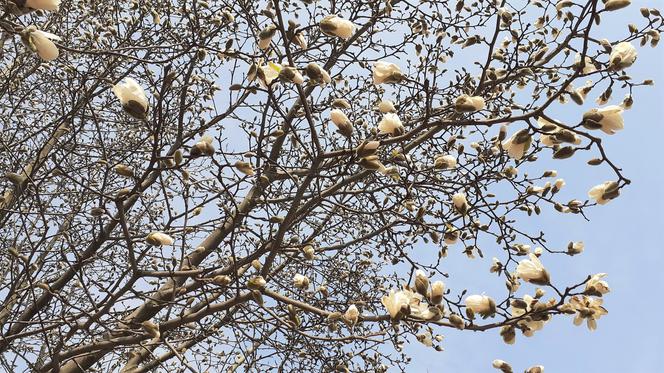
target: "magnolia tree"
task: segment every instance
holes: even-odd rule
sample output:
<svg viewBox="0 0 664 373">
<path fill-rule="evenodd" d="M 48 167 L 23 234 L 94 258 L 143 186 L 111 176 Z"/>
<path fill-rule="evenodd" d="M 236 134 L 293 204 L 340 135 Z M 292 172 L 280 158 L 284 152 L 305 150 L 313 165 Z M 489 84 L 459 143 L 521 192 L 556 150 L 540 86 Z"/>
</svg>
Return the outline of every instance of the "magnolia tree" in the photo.
<svg viewBox="0 0 664 373">
<path fill-rule="evenodd" d="M 0 364 L 8 371 L 62 372 L 347 371 L 381 372 L 406 369 L 405 343 L 419 342 L 440 352 L 445 330 L 486 331 L 510 344 L 543 328 L 555 316 L 594 328 L 604 314 L 601 297 L 610 290 L 601 273 L 578 279 L 548 272 L 545 265 L 554 254 L 574 256 L 584 251 L 583 243 L 566 237 L 567 248 L 550 247 L 543 233 L 529 233 L 523 223 L 531 214 L 552 213 L 568 218 L 616 198 L 629 181 L 606 153 L 601 140 L 623 129 L 622 113 L 631 107 L 638 89 L 653 82 L 635 81 L 627 74 L 637 59 L 637 49 L 657 46 L 664 21 L 656 9 L 640 9 L 641 16 L 612 28 L 618 38 L 606 39 L 602 19 L 621 20 L 619 13 L 639 14 L 629 0 L 323 1 L 168 1 L 4 0 L 1 17 L 0 245 L 1 249 Z M 559 198 L 566 182 L 549 166 L 564 159 L 607 169 L 613 176 L 572 201 Z M 474 294 L 447 272 L 446 256 L 496 257 L 483 268 L 503 290 Z M 562 122 L 551 113 L 563 103 L 576 119 Z M 494 368 L 511 373 L 510 364 L 496 359 Z"/>
</svg>

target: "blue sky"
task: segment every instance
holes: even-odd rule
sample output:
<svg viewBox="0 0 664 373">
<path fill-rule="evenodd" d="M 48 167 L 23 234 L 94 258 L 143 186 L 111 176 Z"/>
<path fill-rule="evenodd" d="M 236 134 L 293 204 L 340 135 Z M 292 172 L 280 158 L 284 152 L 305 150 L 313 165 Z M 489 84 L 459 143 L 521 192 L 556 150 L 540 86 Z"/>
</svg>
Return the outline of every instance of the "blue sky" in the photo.
<svg viewBox="0 0 664 373">
<path fill-rule="evenodd" d="M 612 292 L 604 297 L 609 314 L 598 321 L 598 330 L 591 332 L 584 326 L 573 326 L 571 317 L 557 317 L 529 339 L 518 333 L 516 345 L 505 345 L 496 331 L 481 333 L 442 330 L 445 352 L 437 353 L 412 341 L 408 349 L 414 357 L 409 372 L 490 372 L 492 360 L 498 358 L 509 361 L 517 373 L 532 365 L 543 364 L 548 372 L 658 372 L 664 365 L 664 331 L 657 318 L 659 310 L 664 306 L 660 291 L 664 286 L 664 254 L 662 250 L 664 238 L 664 202 L 660 194 L 664 189 L 664 168 L 662 164 L 661 141 L 664 136 L 662 121 L 664 112 L 664 48 L 640 47 L 638 61 L 628 72 L 635 80 L 653 78 L 656 86 L 637 90 L 634 107 L 625 113 L 625 129 L 614 136 L 604 136 L 604 144 L 609 155 L 633 182 L 619 198 L 606 205 L 588 209 L 589 223 L 576 215 L 546 214 L 538 219 L 522 219 L 521 226 L 532 232 L 543 230 L 554 247 L 564 248 L 567 242 L 581 240 L 585 242 L 585 253 L 574 257 L 545 255 L 543 261 L 559 284 L 570 284 L 590 274 L 605 272 Z M 611 178 L 605 168 L 588 166 L 584 163 L 590 156 L 555 163 L 555 167 L 567 183 L 561 197 L 585 199 L 588 188 Z M 473 292 L 484 291 L 482 280 L 470 277 L 480 271 L 488 272 L 491 257 L 470 262 L 457 250 L 448 257 L 448 270 L 465 269 L 450 279 L 449 287 L 453 289 L 456 282 Z M 639 7 L 660 7 L 663 2 L 655 0 L 632 1 L 631 7 L 603 19 L 602 29 L 606 30 L 608 39 L 626 35 L 627 23 L 639 21 Z M 556 107 L 550 112 L 562 119 L 578 117 L 586 110 L 594 106 L 593 100 L 598 93 L 594 93 L 583 108 L 571 104 Z M 534 288 L 524 284 L 520 293 L 533 293 Z M 623 97 L 622 92 L 609 103 L 619 104 Z"/>
</svg>

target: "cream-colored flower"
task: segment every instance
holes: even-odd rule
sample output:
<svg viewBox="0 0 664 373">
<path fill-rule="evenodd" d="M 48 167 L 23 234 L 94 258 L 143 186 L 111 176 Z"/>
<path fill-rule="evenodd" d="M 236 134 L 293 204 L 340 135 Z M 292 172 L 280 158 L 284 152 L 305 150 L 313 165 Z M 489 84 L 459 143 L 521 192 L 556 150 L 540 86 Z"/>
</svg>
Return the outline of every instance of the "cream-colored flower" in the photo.
<svg viewBox="0 0 664 373">
<path fill-rule="evenodd" d="M 373 155 L 377 152 L 379 145 L 380 147 L 380 142 L 378 141 L 366 141 L 359 145 L 356 149 L 356 155 L 361 158 Z"/>
<path fill-rule="evenodd" d="M 379 61 L 374 63 L 372 67 L 373 79 L 374 84 L 377 85 L 385 83 L 397 83 L 401 81 L 404 77 L 398 65 L 392 63 L 381 61 Z"/>
<path fill-rule="evenodd" d="M 436 281 L 431 284 L 431 294 L 429 298 L 431 303 L 434 304 L 439 304 L 442 302 L 444 294 L 445 288 L 445 284 L 441 281 Z"/>
<path fill-rule="evenodd" d="M 592 90 L 593 86 L 592 81 L 588 80 L 584 85 L 576 89 L 570 84 L 567 89 L 566 89 L 570 97 L 575 103 L 579 105 L 583 105 L 588 94 Z"/>
<path fill-rule="evenodd" d="M 337 16 L 338 15 L 328 15 L 321 21 L 319 25 L 322 32 L 327 35 L 332 36 L 336 36 L 346 40 L 350 38 L 354 33 L 357 26 L 350 21 Z"/>
<path fill-rule="evenodd" d="M 521 160 L 530 147 L 532 141 L 532 137 L 529 133 L 528 129 L 524 129 L 517 132 L 504 142 L 502 144 L 503 149 L 505 149 L 510 157 L 516 160 Z"/>
<path fill-rule="evenodd" d="M 392 113 L 396 112 L 396 109 L 393 102 L 389 100 L 383 100 L 379 103 L 378 108 L 381 113 Z"/>
<path fill-rule="evenodd" d="M 301 289 L 306 289 L 309 287 L 310 281 L 308 277 L 300 274 L 295 274 L 293 278 L 293 283 L 296 288 Z"/>
<path fill-rule="evenodd" d="M 280 73 L 282 69 L 282 65 L 273 62 L 269 62 L 268 64 L 260 66 L 258 70 L 257 75 L 261 84 L 266 89 L 274 80 L 278 78 Z"/>
<path fill-rule="evenodd" d="M 429 280 L 427 276 L 423 271 L 418 269 L 415 274 L 415 287 L 418 293 L 424 296 L 428 295 L 429 287 Z"/>
<path fill-rule="evenodd" d="M 500 370 L 504 373 L 509 373 L 513 372 L 513 370 L 511 366 L 505 361 L 503 360 L 497 359 L 492 362 L 492 366 L 496 369 Z"/>
<path fill-rule="evenodd" d="M 34 26 L 30 26 L 25 28 L 21 34 L 21 38 L 24 44 L 34 52 L 36 52 L 42 60 L 47 61 L 55 60 L 59 55 L 59 50 L 52 40 L 60 41 L 60 37 L 51 33 L 39 30 Z"/>
<path fill-rule="evenodd" d="M 588 295 L 598 296 L 600 297 L 605 294 L 610 292 L 610 289 L 608 283 L 602 279 L 608 274 L 605 273 L 600 273 L 592 276 L 590 280 L 586 284 L 584 293 Z"/>
<path fill-rule="evenodd" d="M 593 60 L 589 57 L 587 55 L 584 59 L 584 66 L 582 72 L 584 74 L 590 74 L 598 70 L 594 64 L 593 65 Z M 576 66 L 580 66 L 581 64 L 581 54 L 577 53 L 575 57 L 575 61 L 574 61 Z"/>
<path fill-rule="evenodd" d="M 331 80 L 330 76 L 327 71 L 326 71 L 317 64 L 312 62 L 307 65 L 305 70 L 306 74 L 312 82 L 322 85 L 329 84 Z"/>
<path fill-rule="evenodd" d="M 550 284 L 550 277 L 548 271 L 545 269 L 537 256 L 531 253 L 529 255 L 529 259 L 525 259 L 519 262 L 516 270 L 517 276 L 526 281 L 534 284 L 541 285 L 546 285 Z"/>
<path fill-rule="evenodd" d="M 485 99 L 479 96 L 471 96 L 464 94 L 460 96 L 455 100 L 455 110 L 460 113 L 467 112 L 473 112 L 478 111 L 484 109 L 485 105 Z"/>
<path fill-rule="evenodd" d="M 248 162 L 241 161 L 237 161 L 234 166 L 239 171 L 244 174 L 249 176 L 253 176 L 255 173 L 255 171 L 252 164 Z"/>
<path fill-rule="evenodd" d="M 433 345 L 433 341 L 431 333 L 427 330 L 425 330 L 425 331 L 416 335 L 416 338 L 419 342 L 428 347 L 432 347 Z"/>
<path fill-rule="evenodd" d="M 444 234 L 444 242 L 449 245 L 451 245 L 455 244 L 458 240 L 460 236 L 460 231 L 454 227 L 450 227 L 448 226 Z"/>
<path fill-rule="evenodd" d="M 277 28 L 274 24 L 271 24 L 266 27 L 262 30 L 260 32 L 258 36 L 259 37 L 259 41 L 258 45 L 261 50 L 264 50 L 268 48 L 274 35 L 276 34 Z"/>
<path fill-rule="evenodd" d="M 397 114 L 391 113 L 385 113 L 382 118 L 378 125 L 379 134 L 388 134 L 392 136 L 397 136 L 403 134 L 404 130 L 404 127 L 400 119 Z"/>
<path fill-rule="evenodd" d="M 567 253 L 572 256 L 575 255 L 582 253 L 585 247 L 584 242 L 580 241 L 576 241 L 578 242 L 570 242 L 567 247 Z"/>
<path fill-rule="evenodd" d="M 583 126 L 589 129 L 600 129 L 607 134 L 611 135 L 624 128 L 624 120 L 622 116 L 624 111 L 623 107 L 616 105 L 611 105 L 601 108 L 593 109 L 585 113 L 583 117 Z"/>
<path fill-rule="evenodd" d="M 265 279 L 262 276 L 258 275 L 260 276 L 255 276 L 251 278 L 247 281 L 247 287 L 251 290 L 261 290 L 265 288 L 267 283 Z"/>
<path fill-rule="evenodd" d="M 503 264 L 502 263 L 498 258 L 494 257 L 492 259 L 492 264 L 490 268 L 490 273 L 499 273 L 501 272 L 503 268 Z"/>
<path fill-rule="evenodd" d="M 619 196 L 619 184 L 614 181 L 607 181 L 602 184 L 596 186 L 590 189 L 588 193 L 589 198 L 594 199 L 598 204 L 603 205 L 607 203 L 611 200 Z"/>
<path fill-rule="evenodd" d="M 202 136 L 200 140 L 191 148 L 190 153 L 191 157 L 209 156 L 213 156 L 215 152 L 215 149 L 213 145 L 213 138 L 207 134 Z"/>
<path fill-rule="evenodd" d="M 565 8 L 569 7 L 575 3 L 571 0 L 558 0 L 556 4 L 556 10 L 559 11 L 560 11 Z"/>
<path fill-rule="evenodd" d="M 583 295 L 584 296 L 573 296 L 569 303 L 571 308 L 576 311 L 576 315 L 574 319 L 574 324 L 578 326 L 586 319 L 588 329 L 592 331 L 596 329 L 597 325 L 596 321 L 601 318 L 601 316 L 608 314 L 608 312 L 602 305 L 604 301 L 600 298 L 595 298 Z"/>
<path fill-rule="evenodd" d="M 392 320 L 397 321 L 404 317 L 408 316 L 410 313 L 410 307 L 411 303 L 415 297 L 415 295 L 412 291 L 404 289 L 396 291 L 391 289 L 388 295 L 382 297 L 381 302 L 389 313 Z M 418 299 L 417 303 L 419 303 Z"/>
<path fill-rule="evenodd" d="M 581 138 L 572 131 L 565 129 L 542 117 L 539 117 L 537 122 L 543 133 L 540 137 L 540 141 L 543 145 L 550 146 L 558 145 L 564 143 L 569 143 L 577 145 L 581 143 Z"/>
<path fill-rule="evenodd" d="M 449 155 L 440 155 L 434 159 L 434 168 L 439 169 L 452 169 L 456 168 L 457 164 L 457 158 L 452 155 L 447 154 Z"/>
<path fill-rule="evenodd" d="M 346 137 L 352 136 L 353 128 L 352 124 L 346 115 L 341 110 L 337 109 L 333 109 L 330 113 L 330 118 L 333 123 L 337 128 L 339 133 Z"/>
<path fill-rule="evenodd" d="M 307 245 L 306 245 L 302 248 L 303 256 L 308 260 L 314 260 L 315 258 L 315 248 L 313 247 L 314 246 L 309 244 Z"/>
<path fill-rule="evenodd" d="M 529 295 L 524 295 L 523 300 L 516 300 L 512 301 L 511 312 L 513 317 L 522 317 L 518 322 L 517 325 L 526 337 L 532 337 L 536 331 L 542 330 L 544 326 L 551 318 L 549 314 L 537 313 L 523 317 L 525 314 L 534 310 L 549 306 L 549 304 L 545 304 L 539 303 L 536 299 Z"/>
<path fill-rule="evenodd" d="M 475 313 L 479 314 L 485 318 L 493 315 L 496 311 L 496 306 L 495 301 L 491 298 L 485 295 L 471 295 L 465 298 L 465 305 Z"/>
<path fill-rule="evenodd" d="M 433 321 L 440 320 L 443 315 L 439 307 L 434 306 L 430 306 L 420 300 L 413 300 L 410 307 L 411 313 L 411 317 L 416 318 L 423 320 Z"/>
<path fill-rule="evenodd" d="M 162 232 L 155 231 L 148 234 L 145 239 L 145 242 L 151 245 L 156 246 L 171 245 L 174 243 L 174 239 L 170 236 Z"/>
<path fill-rule="evenodd" d="M 36 9 L 54 11 L 58 11 L 60 6 L 61 0 L 25 0 L 25 6 L 29 8 Z"/>
<path fill-rule="evenodd" d="M 123 164 L 119 164 L 114 167 L 114 170 L 118 175 L 131 178 L 134 177 L 134 172 L 132 167 Z"/>
<path fill-rule="evenodd" d="M 626 7 L 630 5 L 631 4 L 631 0 L 608 0 L 604 2 L 604 9 L 608 11 L 611 11 L 621 9 Z"/>
<path fill-rule="evenodd" d="M 368 170 L 377 171 L 382 172 L 380 173 L 386 174 L 386 167 L 382 163 L 377 155 L 370 155 L 360 159 L 358 162 L 359 165 Z"/>
<path fill-rule="evenodd" d="M 302 75 L 296 68 L 289 66 L 283 66 L 279 73 L 279 77 L 281 81 L 293 83 L 298 84 L 303 84 L 304 80 Z"/>
<path fill-rule="evenodd" d="M 349 306 L 343 316 L 344 320 L 350 325 L 352 326 L 356 324 L 358 322 L 359 318 L 359 314 L 360 314 L 358 309 L 354 304 Z"/>
<path fill-rule="evenodd" d="M 128 77 L 122 81 L 114 85 L 112 90 L 120 101 L 123 108 L 129 115 L 139 119 L 143 119 L 146 117 L 149 105 L 144 89 L 133 79 Z"/>
<path fill-rule="evenodd" d="M 544 366 L 542 365 L 537 365 L 529 368 L 524 372 L 526 373 L 544 373 Z"/>
<path fill-rule="evenodd" d="M 307 49 L 308 45 L 305 37 L 303 33 L 301 32 L 297 32 L 293 37 L 291 41 L 295 44 L 299 46 L 301 50 Z"/>
<path fill-rule="evenodd" d="M 465 193 L 457 193 L 453 195 L 452 199 L 453 205 L 456 211 L 460 213 L 461 215 L 465 215 L 468 211 L 469 207 Z"/>
<path fill-rule="evenodd" d="M 621 70 L 625 68 L 630 67 L 635 61 L 637 57 L 637 50 L 631 43 L 627 42 L 621 42 L 614 46 L 610 55 L 609 59 L 610 63 L 610 67 L 617 70 Z"/>
</svg>

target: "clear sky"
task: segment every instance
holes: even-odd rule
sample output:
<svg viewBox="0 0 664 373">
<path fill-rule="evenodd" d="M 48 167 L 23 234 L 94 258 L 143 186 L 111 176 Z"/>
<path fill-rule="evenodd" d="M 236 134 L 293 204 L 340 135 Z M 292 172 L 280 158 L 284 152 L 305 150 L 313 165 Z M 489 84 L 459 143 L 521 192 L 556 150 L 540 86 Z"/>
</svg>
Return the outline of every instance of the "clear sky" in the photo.
<svg viewBox="0 0 664 373">
<path fill-rule="evenodd" d="M 655 86 L 641 89 L 636 93 L 634 107 L 625 113 L 625 129 L 614 136 L 604 136 L 604 143 L 609 155 L 633 182 L 619 198 L 606 205 L 588 209 L 589 222 L 568 214 L 548 214 L 536 220 L 522 219 L 521 226 L 532 232 L 543 230 L 551 243 L 562 249 L 570 240 L 583 240 L 586 248 L 583 254 L 571 258 L 563 255 L 545 255 L 542 260 L 552 274 L 553 280 L 566 285 L 579 281 L 593 273 L 605 272 L 612 292 L 605 296 L 605 305 L 610 313 L 598 321 L 598 329 L 592 333 L 584 325 L 579 327 L 572 325 L 572 317 L 559 316 L 530 338 L 523 337 L 518 331 L 516 345 L 505 345 L 496 331 L 478 333 L 443 330 L 445 352 L 437 353 L 412 341 L 408 349 L 414 357 L 409 372 L 490 372 L 492 359 L 499 358 L 510 362 L 517 373 L 533 365 L 543 364 L 547 372 L 628 372 L 635 373 L 664 371 L 664 329 L 659 318 L 664 302 L 660 292 L 664 285 L 664 220 L 663 216 L 664 169 L 662 151 L 664 107 L 664 45 L 654 49 L 647 47 L 640 48 L 637 63 L 627 71 L 636 81 L 647 78 L 655 79 Z M 561 196 L 584 199 L 589 188 L 611 178 L 605 169 L 584 165 L 589 156 L 555 163 L 555 167 L 567 183 Z M 449 285 L 454 291 L 454 283 L 466 287 L 472 292 L 492 291 L 481 287 L 482 282 L 471 277 L 477 271 L 488 271 L 491 257 L 469 263 L 457 249 L 446 263 L 454 274 Z M 603 19 L 602 30 L 606 30 L 608 39 L 626 35 L 627 23 L 639 21 L 639 7 L 662 7 L 664 0 L 635 0 L 630 7 Z M 584 111 L 594 106 L 595 92 L 582 108 L 570 103 L 551 112 L 561 119 L 580 117 Z M 523 284 L 519 294 L 526 292 L 532 294 L 534 287 Z M 609 104 L 619 104 L 623 97 L 621 92 Z M 457 267 L 466 270 L 456 272 Z"/>
</svg>

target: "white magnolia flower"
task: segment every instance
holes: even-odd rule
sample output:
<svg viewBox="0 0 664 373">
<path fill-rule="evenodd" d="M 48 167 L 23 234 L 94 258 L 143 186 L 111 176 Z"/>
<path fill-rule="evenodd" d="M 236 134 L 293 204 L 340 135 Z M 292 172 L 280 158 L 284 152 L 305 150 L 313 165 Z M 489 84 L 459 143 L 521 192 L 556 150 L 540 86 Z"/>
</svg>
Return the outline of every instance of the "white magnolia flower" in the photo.
<svg viewBox="0 0 664 373">
<path fill-rule="evenodd" d="M 541 318 L 525 317 L 518 321 L 517 325 L 519 326 L 525 336 L 530 337 L 534 336 L 534 332 L 541 330 L 549 319 L 550 318 Z M 532 310 L 533 305 L 538 302 L 530 295 L 524 295 L 524 296 L 518 307 L 517 307 L 515 302 L 512 302 L 511 312 L 513 317 L 520 317 Z"/>
<path fill-rule="evenodd" d="M 299 32 L 293 36 L 292 42 L 300 47 L 300 49 L 307 49 L 308 45 L 305 37 L 303 33 Z"/>
<path fill-rule="evenodd" d="M 404 127 L 400 119 L 397 114 L 391 113 L 385 113 L 382 118 L 378 125 L 379 134 L 388 134 L 392 136 L 397 136 L 403 134 Z"/>
<path fill-rule="evenodd" d="M 481 110 L 485 108 L 485 102 L 483 98 L 479 96 L 470 96 L 465 94 L 458 97 L 455 101 L 455 110 L 458 112 L 473 112 Z"/>
<path fill-rule="evenodd" d="M 436 281 L 431 284 L 431 289 L 430 302 L 433 304 L 439 304 L 442 302 L 444 294 L 445 288 L 445 284 L 441 281 Z"/>
<path fill-rule="evenodd" d="M 590 280 L 586 283 L 585 290 L 585 294 L 589 295 L 600 296 L 610 292 L 610 289 L 608 283 L 602 279 L 608 274 L 604 273 L 600 273 L 592 276 Z"/>
<path fill-rule="evenodd" d="M 190 154 L 192 157 L 209 156 L 213 156 L 215 152 L 215 149 L 213 145 L 213 138 L 205 133 L 201 138 L 190 150 Z"/>
<path fill-rule="evenodd" d="M 637 57 L 637 50 L 631 43 L 627 42 L 621 42 L 614 46 L 610 55 L 609 59 L 610 63 L 610 67 L 617 70 L 621 70 L 630 66 L 634 63 Z"/>
<path fill-rule="evenodd" d="M 608 312 L 602 305 L 604 299 L 585 296 L 573 296 L 570 301 L 571 308 L 577 312 L 577 313 L 574 319 L 574 324 L 578 326 L 586 319 L 588 329 L 592 331 L 596 329 L 597 327 L 596 321 L 604 315 L 608 314 Z"/>
<path fill-rule="evenodd" d="M 619 192 L 618 183 L 614 181 L 607 181 L 602 184 L 596 186 L 590 189 L 588 193 L 589 198 L 594 199 L 598 204 L 603 205 L 607 203 L 611 200 L 619 196 Z"/>
<path fill-rule="evenodd" d="M 410 314 L 410 306 L 416 294 L 409 290 L 402 290 L 396 291 L 391 289 L 388 295 L 381 297 L 381 303 L 383 304 L 390 315 L 391 319 L 396 321 Z M 419 303 L 419 298 L 416 302 Z"/>
<path fill-rule="evenodd" d="M 351 326 L 356 324 L 358 322 L 359 318 L 359 311 L 355 305 L 354 304 L 349 306 L 343 316 L 344 318 Z"/>
<path fill-rule="evenodd" d="M 307 65 L 305 70 L 306 74 L 312 82 L 322 85 L 331 83 L 331 79 L 329 73 L 322 68 L 317 64 L 312 62 Z"/>
<path fill-rule="evenodd" d="M 303 84 L 304 79 L 301 73 L 295 68 L 291 66 L 283 66 L 279 72 L 279 77 L 281 81 L 294 83 L 297 84 Z"/>
<path fill-rule="evenodd" d="M 332 36 L 336 36 L 346 40 L 350 38 L 353 34 L 356 28 L 356 25 L 350 21 L 337 16 L 338 15 L 328 15 L 321 21 L 319 25 L 322 32 L 327 35 Z"/>
<path fill-rule="evenodd" d="M 368 170 L 377 171 L 385 175 L 388 175 L 392 168 L 389 169 L 384 166 L 377 155 L 370 155 L 360 159 L 358 162 L 359 165 Z"/>
<path fill-rule="evenodd" d="M 439 308 L 427 305 L 425 302 L 414 300 L 411 304 L 410 308 L 412 317 L 424 320 L 438 320 L 442 318 L 442 314 Z"/>
<path fill-rule="evenodd" d="M 584 122 L 583 123 L 586 128 L 593 129 L 600 129 L 607 134 L 611 135 L 624 128 L 624 121 L 622 114 L 624 111 L 623 107 L 616 105 L 612 105 L 601 108 L 592 109 L 583 115 Z"/>
<path fill-rule="evenodd" d="M 428 347 L 432 347 L 433 345 L 433 341 L 431 333 L 427 330 L 423 332 L 416 335 L 417 340 L 424 345 Z"/>
<path fill-rule="evenodd" d="M 519 262 L 516 271 L 517 276 L 526 281 L 534 284 L 541 285 L 546 285 L 550 284 L 550 278 L 549 274 L 542 264 L 537 256 L 531 253 L 529 255 L 529 259 L 525 259 Z"/>
<path fill-rule="evenodd" d="M 59 50 L 52 40 L 60 41 L 60 37 L 51 33 L 39 30 L 34 26 L 29 26 L 22 32 L 22 42 L 29 47 L 32 51 L 37 53 L 42 60 L 47 61 L 55 60 L 59 55 Z"/>
<path fill-rule="evenodd" d="M 174 239 L 170 236 L 162 232 L 155 231 L 148 234 L 145 239 L 146 243 L 155 246 L 171 245 L 174 243 Z"/>
<path fill-rule="evenodd" d="M 392 113 L 396 112 L 396 109 L 393 102 L 389 100 L 383 100 L 379 103 L 378 108 L 381 113 Z"/>
<path fill-rule="evenodd" d="M 584 67 L 582 71 L 583 74 L 590 74 L 596 71 L 597 71 L 596 67 L 593 63 L 593 61 L 590 57 L 586 56 L 584 59 Z M 581 62 L 581 54 L 577 53 L 575 57 L 575 64 L 576 66 L 580 66 Z"/>
<path fill-rule="evenodd" d="M 418 293 L 422 295 L 427 295 L 429 288 L 429 280 L 427 276 L 423 271 L 418 269 L 415 274 L 415 287 Z"/>
<path fill-rule="evenodd" d="M 123 81 L 119 82 L 113 86 L 112 90 L 120 101 L 123 108 L 127 113 L 136 118 L 141 119 L 145 119 L 149 106 L 149 104 L 144 90 L 134 79 L 127 77 Z"/>
<path fill-rule="evenodd" d="M 252 164 L 248 162 L 240 161 L 236 161 L 234 165 L 235 168 L 242 173 L 246 175 L 251 176 L 255 175 L 255 171 Z"/>
<path fill-rule="evenodd" d="M 591 74 L 598 70 L 597 69 L 597 68 L 593 62 L 592 58 L 591 58 L 587 56 L 583 59 L 585 63 L 584 62 L 583 71 L 581 71 L 585 74 Z M 581 66 L 581 53 L 577 53 L 575 57 L 574 58 L 574 65 L 579 66 Z"/>
<path fill-rule="evenodd" d="M 303 289 L 307 289 L 309 286 L 310 282 L 309 278 L 303 275 L 299 274 L 295 274 L 293 278 L 293 283 L 296 288 Z"/>
<path fill-rule="evenodd" d="M 469 207 L 465 193 L 457 193 L 453 195 L 452 199 L 453 205 L 456 211 L 463 215 L 464 215 L 468 212 Z"/>
<path fill-rule="evenodd" d="M 585 247 L 584 242 L 580 241 L 576 242 L 570 242 L 567 248 L 567 253 L 570 255 L 576 255 L 582 253 Z"/>
<path fill-rule="evenodd" d="M 353 129 L 352 124 L 346 115 L 341 110 L 337 109 L 333 109 L 330 113 L 330 118 L 333 123 L 337 128 L 339 132 L 346 137 L 350 137 L 352 133 Z"/>
<path fill-rule="evenodd" d="M 520 160 L 526 153 L 530 147 L 532 140 L 532 138 L 527 129 L 525 129 L 517 132 L 504 142 L 502 144 L 503 149 L 505 149 L 510 157 L 516 160 Z"/>
<path fill-rule="evenodd" d="M 512 368 L 506 361 L 498 359 L 496 359 L 492 362 L 492 366 L 496 369 L 498 369 L 506 373 L 509 372 L 513 372 Z"/>
<path fill-rule="evenodd" d="M 258 45 L 261 50 L 264 50 L 268 48 L 274 35 L 276 34 L 277 28 L 274 24 L 272 24 L 262 29 L 264 30 L 261 30 L 258 36 L 259 37 L 259 41 Z"/>
<path fill-rule="evenodd" d="M 626 7 L 630 5 L 631 4 L 631 0 L 609 0 L 604 2 L 604 9 L 610 11 L 621 9 Z"/>
<path fill-rule="evenodd" d="M 401 81 L 404 77 L 398 65 L 392 63 L 381 61 L 379 61 L 374 63 L 372 67 L 373 79 L 374 84 L 377 85 L 385 83 L 397 83 Z"/>
<path fill-rule="evenodd" d="M 367 141 L 369 142 L 364 142 L 356 148 L 356 152 L 357 156 L 361 158 L 373 155 L 376 153 L 380 145 L 380 141 Z"/>
<path fill-rule="evenodd" d="M 455 244 L 458 240 L 460 236 L 460 234 L 459 230 L 453 227 L 448 227 L 444 234 L 444 242 L 449 245 L 451 245 Z"/>
<path fill-rule="evenodd" d="M 439 169 L 452 169 L 456 168 L 457 164 L 457 158 L 452 155 L 447 154 L 449 155 L 441 155 L 435 158 L 434 161 L 434 168 Z"/>
<path fill-rule="evenodd" d="M 573 101 L 579 105 L 583 105 L 588 94 L 592 89 L 593 85 L 591 80 L 588 80 L 584 85 L 578 88 L 574 89 L 572 85 L 569 86 L 568 91 Z"/>
<path fill-rule="evenodd" d="M 544 134 L 540 135 L 540 141 L 543 145 L 550 146 L 558 145 L 564 143 L 569 143 L 577 145 L 581 143 L 581 138 L 575 133 L 565 129 L 548 120 L 543 117 L 539 117 L 537 122 Z"/>
<path fill-rule="evenodd" d="M 485 295 L 469 295 L 465 300 L 465 305 L 475 313 L 482 315 L 484 317 L 488 317 L 493 315 L 496 311 L 496 307 L 495 303 L 493 299 Z"/>
<path fill-rule="evenodd" d="M 25 6 L 29 8 L 36 9 L 54 11 L 58 11 L 60 6 L 61 0 L 25 0 Z"/>
<path fill-rule="evenodd" d="M 282 69 L 282 65 L 273 62 L 269 62 L 267 65 L 263 65 L 259 67 L 260 71 L 257 75 L 262 86 L 266 88 L 277 78 L 278 78 L 280 73 Z"/>
</svg>

